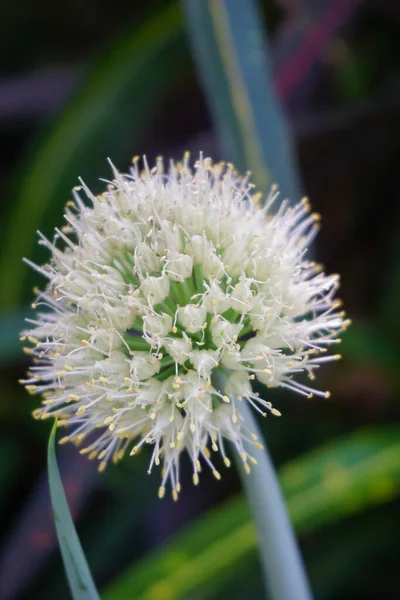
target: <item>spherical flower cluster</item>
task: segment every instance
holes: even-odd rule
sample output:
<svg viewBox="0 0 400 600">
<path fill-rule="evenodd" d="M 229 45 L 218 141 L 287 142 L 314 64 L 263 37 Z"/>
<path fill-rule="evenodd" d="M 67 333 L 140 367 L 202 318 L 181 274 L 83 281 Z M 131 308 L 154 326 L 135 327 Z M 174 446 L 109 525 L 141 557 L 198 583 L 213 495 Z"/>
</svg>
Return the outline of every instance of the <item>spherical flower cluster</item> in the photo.
<svg viewBox="0 0 400 600">
<path fill-rule="evenodd" d="M 231 167 L 200 157 L 192 172 L 186 155 L 181 165 L 172 163 L 166 175 L 161 158 L 151 171 L 144 160 L 144 171 L 139 173 L 137 159 L 129 176 L 112 169 L 114 178 L 102 195 L 94 196 L 84 184 L 74 190 L 74 201 L 68 202 L 65 215 L 66 225 L 56 231 L 53 243 L 42 236 L 40 242 L 51 251 L 51 262 L 41 267 L 29 263 L 49 280 L 45 291 L 38 291 L 34 307 L 39 311 L 31 329 L 22 334 L 32 344 L 25 351 L 34 356 L 34 363 L 24 383 L 29 392 L 45 396 L 41 407 L 34 412 L 35 418 L 58 418 L 58 426 L 68 426 L 67 434 L 60 442 L 84 443 L 81 452 L 99 460 L 99 470 L 148 444 L 152 449 L 148 472 L 162 463 L 161 498 L 169 482 L 175 500 L 180 490 L 179 457 L 185 448 L 193 466 L 193 481 L 197 485 L 202 462 L 208 465 L 217 479 L 221 478 L 209 451 L 220 452 L 227 467 L 230 463 L 224 443 L 227 439 L 237 447 L 247 472 L 256 459 L 245 451 L 244 440 L 259 448 L 256 436 L 247 429 L 238 410 L 239 402 L 248 402 L 261 414 L 281 414 L 252 390 L 251 380 L 257 379 L 269 388 L 284 387 L 308 397 L 329 395 L 295 379 L 303 371 L 312 380 L 319 365 L 338 356 L 321 356 L 347 323 L 333 298 L 338 285 L 338 275 L 325 276 L 319 267 L 304 256 L 317 231 L 318 216 L 310 213 L 306 198 L 293 208 L 284 201 L 273 211 L 277 193 L 274 187 L 263 205 L 246 179 L 240 179 Z M 80 199 L 81 189 L 91 201 L 90 208 Z M 222 371 L 225 375 L 224 389 L 220 389 L 218 375 Z"/>
</svg>

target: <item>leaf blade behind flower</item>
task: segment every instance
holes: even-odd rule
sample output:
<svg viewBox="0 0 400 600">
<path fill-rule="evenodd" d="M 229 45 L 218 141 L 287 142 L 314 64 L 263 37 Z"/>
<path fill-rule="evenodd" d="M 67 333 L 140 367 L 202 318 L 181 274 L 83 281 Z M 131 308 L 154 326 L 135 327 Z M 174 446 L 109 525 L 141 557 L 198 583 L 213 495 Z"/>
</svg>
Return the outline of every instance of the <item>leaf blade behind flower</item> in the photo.
<svg viewBox="0 0 400 600">
<path fill-rule="evenodd" d="M 252 169 L 252 179 L 261 192 L 265 192 L 271 184 L 278 183 L 284 196 L 296 201 L 300 194 L 289 133 L 274 94 L 270 74 L 267 43 L 260 24 L 262 20 L 255 2 L 249 0 L 244 11 L 242 0 L 223 0 L 219 2 L 198 0 L 183 0 L 187 26 L 200 76 L 224 153 L 223 159 L 232 161 L 239 170 Z"/>
</svg>

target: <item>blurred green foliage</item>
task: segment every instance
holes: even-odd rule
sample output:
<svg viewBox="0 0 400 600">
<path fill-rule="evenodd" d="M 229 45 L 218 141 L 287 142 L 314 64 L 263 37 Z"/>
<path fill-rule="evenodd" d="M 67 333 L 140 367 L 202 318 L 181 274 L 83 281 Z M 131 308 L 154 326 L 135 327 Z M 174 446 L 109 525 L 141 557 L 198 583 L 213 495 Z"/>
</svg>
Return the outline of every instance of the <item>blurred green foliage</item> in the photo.
<svg viewBox="0 0 400 600">
<path fill-rule="evenodd" d="M 107 156 L 119 164 L 140 150 L 140 143 L 160 102 L 181 78 L 188 67 L 188 55 L 184 51 L 184 37 L 179 11 L 175 5 L 171 5 L 137 28 L 132 28 L 118 44 L 104 53 L 104 57 L 84 76 L 80 87 L 15 176 L 14 191 L 9 203 L 10 207 L 0 257 L 0 270 L 8 284 L 0 288 L 0 307 L 3 311 L 15 309 L 26 295 L 27 288 L 24 283 L 27 270 L 20 261 L 23 256 L 43 259 L 43 254 L 38 251 L 36 229 L 49 233 L 61 221 L 63 208 L 80 176 L 96 190 L 99 174 L 106 170 Z"/>
<path fill-rule="evenodd" d="M 391 500 L 398 492 L 400 484 L 400 428 L 378 428 L 367 431 L 361 431 L 314 450 L 308 455 L 286 465 L 281 472 L 281 479 L 291 518 L 299 533 L 308 534 L 323 526 L 334 523 L 350 514 L 364 510 L 371 505 Z M 114 583 L 103 597 L 107 600 L 127 600 L 133 597 L 142 600 L 160 600 L 166 597 L 170 600 L 183 600 L 204 586 L 209 590 L 218 585 L 244 561 L 254 560 L 257 544 L 256 533 L 249 517 L 248 509 L 244 498 L 235 498 L 207 515 L 178 536 L 163 549 L 147 557 Z"/>
</svg>

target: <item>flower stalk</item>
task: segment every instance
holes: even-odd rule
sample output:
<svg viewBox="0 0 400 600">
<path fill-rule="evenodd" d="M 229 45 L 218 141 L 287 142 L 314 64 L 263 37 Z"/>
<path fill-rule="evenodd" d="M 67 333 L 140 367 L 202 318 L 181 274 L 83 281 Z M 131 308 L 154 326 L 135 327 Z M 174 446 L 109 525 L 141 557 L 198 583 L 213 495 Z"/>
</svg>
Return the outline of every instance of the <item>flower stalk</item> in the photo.
<svg viewBox="0 0 400 600">
<path fill-rule="evenodd" d="M 252 469 L 250 473 L 246 474 L 241 467 L 240 457 L 236 457 L 244 492 L 248 502 L 257 534 L 260 559 L 264 581 L 270 600 L 311 600 L 312 596 L 302 559 L 288 514 L 277 476 L 266 445 L 263 450 L 257 454 L 257 468 Z M 237 406 L 246 426 L 253 431 L 262 439 L 257 422 L 247 404 L 242 402 Z"/>
<path fill-rule="evenodd" d="M 264 444 L 262 449 L 257 454 L 257 467 L 250 470 L 244 470 L 241 456 L 236 452 L 236 462 L 244 493 L 248 503 L 257 534 L 261 568 L 269 600 L 311 600 L 312 596 L 308 580 L 296 539 L 276 473 L 267 448 Z M 237 411 L 244 426 L 262 441 L 262 434 L 252 411 L 246 402 L 237 402 Z M 226 383 L 226 375 L 220 370 L 215 373 L 214 383 L 223 389 Z M 244 450 L 249 453 L 253 447 L 244 440 Z"/>
</svg>

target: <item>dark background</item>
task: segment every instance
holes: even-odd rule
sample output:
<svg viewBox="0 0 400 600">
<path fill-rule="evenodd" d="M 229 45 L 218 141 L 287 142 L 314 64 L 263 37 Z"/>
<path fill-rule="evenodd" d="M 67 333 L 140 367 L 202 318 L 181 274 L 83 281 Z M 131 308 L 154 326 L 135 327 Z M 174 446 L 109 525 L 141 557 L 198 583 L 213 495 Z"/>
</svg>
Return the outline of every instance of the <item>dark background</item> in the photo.
<svg viewBox="0 0 400 600">
<path fill-rule="evenodd" d="M 36 403 L 16 383 L 28 367 L 18 343 L 18 331 L 31 300 L 31 286 L 38 281 L 19 260 L 25 254 L 40 261 L 45 258 L 34 249 L 34 231 L 39 227 L 46 233 L 61 222 L 62 209 L 79 174 L 97 191 L 99 177 L 109 177 L 107 155 L 124 171 L 135 153 L 179 158 L 185 149 L 228 160 L 221 153 L 183 29 L 173 48 L 143 68 L 139 60 L 146 52 L 146 39 L 133 54 L 139 64 L 137 73 L 117 97 L 108 95 L 115 84 L 113 64 L 121 62 L 120 81 L 133 68 L 117 50 L 136 37 L 146 19 L 161 18 L 168 2 L 86 1 L 16 0 L 0 4 L 0 126 L 1 276 L 2 352 L 0 415 L 0 599 L 68 598 L 49 511 L 45 465 L 48 423 L 35 423 L 29 415 Z M 398 423 L 400 304 L 399 188 L 400 184 L 400 3 L 396 0 L 266 0 L 261 3 L 269 35 L 274 84 L 294 139 L 303 190 L 310 196 L 314 209 L 322 214 L 322 229 L 315 252 L 328 271 L 342 273 L 341 297 L 354 324 L 343 350 L 344 361 L 325 368 L 319 379 L 320 386 L 333 392 L 330 400 L 307 400 L 283 394 L 273 402 L 284 414 L 278 426 L 270 420 L 265 427 L 274 461 L 279 465 L 320 444 L 362 427 Z M 207 477 L 198 490 L 186 485 L 178 506 L 156 500 L 157 477 L 145 478 L 145 456 L 112 468 L 103 477 L 71 447 L 59 452 L 60 467 L 87 554 L 99 587 L 194 517 L 234 493 L 240 487 L 234 473 L 224 474 L 223 486 Z M 317 598 L 379 600 L 398 599 L 398 496 L 390 499 L 300 540 Z M 221 597 L 256 598 L 260 596 L 258 566 L 253 564 L 233 587 L 226 584 Z M 97 72 L 91 91 L 105 107 L 89 128 L 73 119 L 75 111 L 85 99 L 85 86 Z M 350 544 L 348 563 L 329 575 L 319 574 L 315 559 L 340 553 Z M 82 129 L 80 149 L 71 155 L 69 137 Z M 41 156 L 45 176 L 27 179 Z M 58 130 L 57 156 L 45 146 Z M 97 147 L 87 146 L 94 127 L 99 129 Z M 63 167 L 55 185 L 53 177 L 59 163 Z"/>
</svg>

